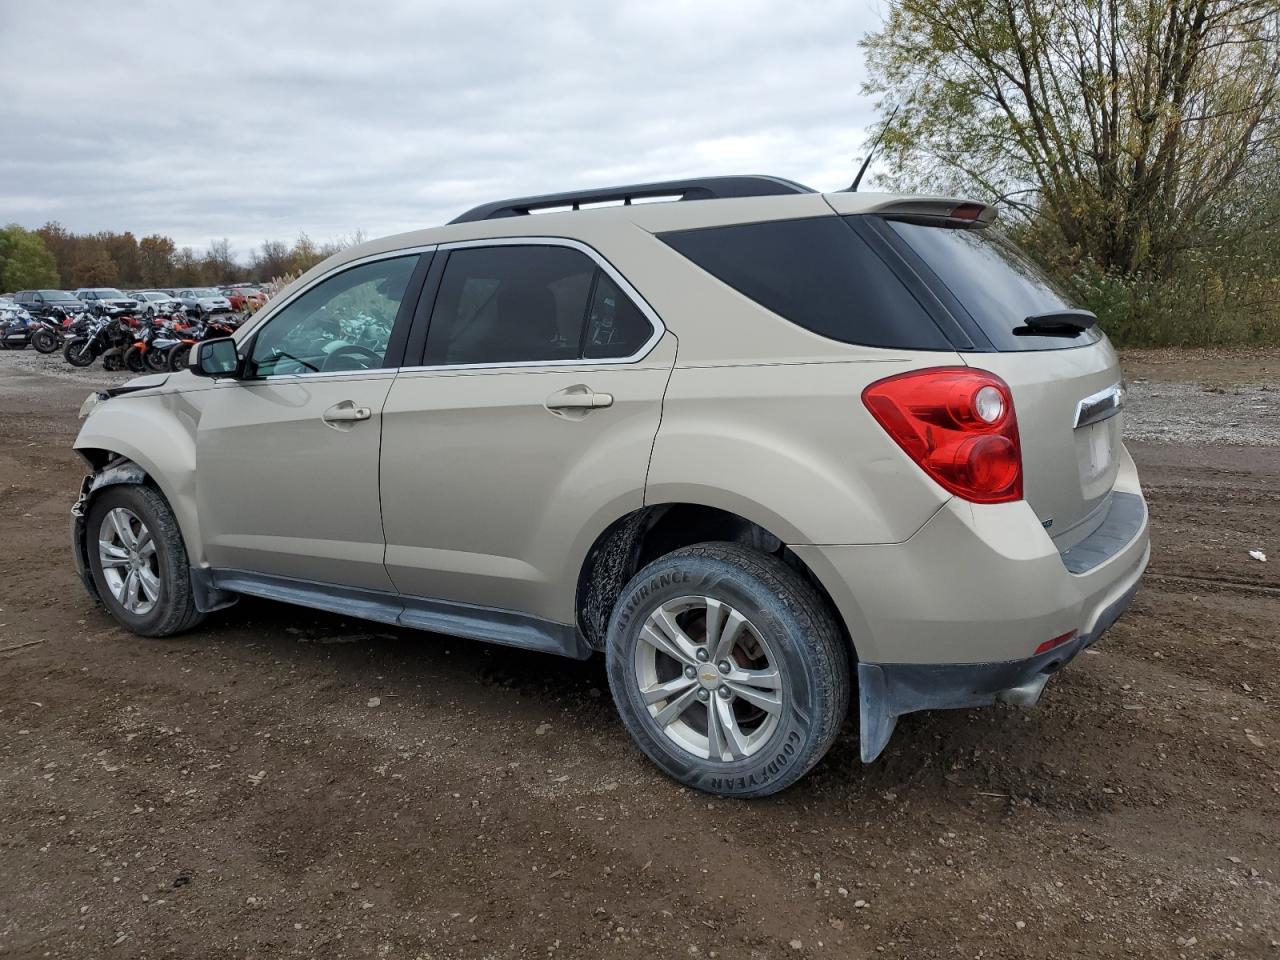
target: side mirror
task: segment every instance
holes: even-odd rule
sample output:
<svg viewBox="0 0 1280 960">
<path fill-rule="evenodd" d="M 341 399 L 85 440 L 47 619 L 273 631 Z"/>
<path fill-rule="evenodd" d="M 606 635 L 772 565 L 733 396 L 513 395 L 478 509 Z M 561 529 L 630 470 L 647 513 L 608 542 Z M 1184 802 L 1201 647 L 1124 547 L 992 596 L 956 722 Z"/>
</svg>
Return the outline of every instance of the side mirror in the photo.
<svg viewBox="0 0 1280 960">
<path fill-rule="evenodd" d="M 208 377 L 239 377 L 241 370 L 241 363 L 234 340 L 228 336 L 199 342 L 192 348 L 189 364 L 190 371 L 197 376 Z"/>
</svg>

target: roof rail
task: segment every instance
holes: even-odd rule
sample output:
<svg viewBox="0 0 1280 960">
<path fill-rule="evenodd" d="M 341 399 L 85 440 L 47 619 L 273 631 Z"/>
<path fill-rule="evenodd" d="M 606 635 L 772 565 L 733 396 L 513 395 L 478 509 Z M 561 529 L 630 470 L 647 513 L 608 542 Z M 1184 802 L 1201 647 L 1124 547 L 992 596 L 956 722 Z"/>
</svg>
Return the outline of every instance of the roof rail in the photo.
<svg viewBox="0 0 1280 960">
<path fill-rule="evenodd" d="M 449 222 L 459 223 L 526 215 L 542 210 L 565 207 L 577 210 L 584 204 L 619 202 L 629 206 L 633 200 L 668 197 L 674 200 L 700 200 L 810 193 L 816 192 L 811 188 L 779 177 L 751 175 L 702 178 L 631 185 L 502 200 L 477 206 Z"/>
</svg>

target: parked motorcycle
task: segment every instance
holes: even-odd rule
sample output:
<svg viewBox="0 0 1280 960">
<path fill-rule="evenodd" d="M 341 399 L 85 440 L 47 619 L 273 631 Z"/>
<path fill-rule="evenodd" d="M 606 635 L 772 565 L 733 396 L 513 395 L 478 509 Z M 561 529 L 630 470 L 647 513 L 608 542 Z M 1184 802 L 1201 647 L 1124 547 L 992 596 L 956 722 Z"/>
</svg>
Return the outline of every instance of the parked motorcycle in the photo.
<svg viewBox="0 0 1280 960">
<path fill-rule="evenodd" d="M 34 318 L 32 327 L 31 344 L 39 353 L 48 354 L 56 352 L 63 344 L 70 329 L 85 311 L 70 311 L 54 306 L 46 317 Z"/>
<path fill-rule="evenodd" d="M 132 329 L 129 317 L 90 316 L 86 315 L 72 327 L 73 334 L 65 342 L 63 348 L 64 359 L 75 367 L 88 367 L 101 355 L 102 359 L 106 370 L 120 370 L 123 366 L 123 351 L 133 342 Z"/>
<path fill-rule="evenodd" d="M 239 325 L 233 321 L 204 318 L 195 321 L 181 337 L 178 343 L 168 348 L 168 369 L 172 372 L 177 372 L 186 368 L 191 350 L 195 343 L 207 339 L 230 336 Z"/>
<path fill-rule="evenodd" d="M 0 349 L 9 350 L 24 350 L 31 338 L 31 328 L 33 320 L 29 313 L 21 307 L 8 307 L 0 311 Z"/>
</svg>

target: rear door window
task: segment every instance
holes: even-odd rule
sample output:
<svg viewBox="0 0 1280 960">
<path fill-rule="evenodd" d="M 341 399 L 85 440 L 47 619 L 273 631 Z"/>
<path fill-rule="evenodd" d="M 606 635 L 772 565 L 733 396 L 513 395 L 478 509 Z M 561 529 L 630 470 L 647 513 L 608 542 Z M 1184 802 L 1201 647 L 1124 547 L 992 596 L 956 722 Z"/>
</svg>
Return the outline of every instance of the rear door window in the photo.
<svg viewBox="0 0 1280 960">
<path fill-rule="evenodd" d="M 623 359 L 635 355 L 653 334 L 652 324 L 605 271 L 583 252 L 560 245 L 513 244 L 488 247 L 470 247 L 451 250 L 441 281 L 427 334 L 424 364 L 431 365 L 523 364 L 599 359 Z"/>
<path fill-rule="evenodd" d="M 997 230 L 956 228 L 902 221 L 889 220 L 889 227 L 912 251 L 974 321 L 998 351 L 1040 350 L 1075 347 L 1094 343 L 1102 336 L 1096 327 L 1072 336 L 1025 335 L 1027 317 L 1069 309 L 1077 305 L 1026 256 Z"/>
<path fill-rule="evenodd" d="M 713 276 L 770 311 L 814 333 L 838 341 L 866 346 L 905 349 L 952 350 L 952 344 L 886 261 L 839 216 L 734 225 L 663 233 L 660 239 Z"/>
</svg>

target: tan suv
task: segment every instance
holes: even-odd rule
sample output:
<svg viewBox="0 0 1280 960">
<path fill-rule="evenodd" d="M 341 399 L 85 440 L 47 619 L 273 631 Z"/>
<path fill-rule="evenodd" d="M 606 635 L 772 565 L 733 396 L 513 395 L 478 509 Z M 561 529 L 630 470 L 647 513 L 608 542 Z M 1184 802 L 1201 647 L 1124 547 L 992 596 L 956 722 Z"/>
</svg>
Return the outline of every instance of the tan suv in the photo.
<svg viewBox="0 0 1280 960">
<path fill-rule="evenodd" d="M 122 624 L 143 635 L 172 634 L 248 594 L 403 626 L 584 658 L 603 651 L 618 712 L 643 751 L 671 776 L 696 788 L 733 796 L 761 796 L 791 784 L 822 758 L 847 716 L 855 677 L 863 760 L 882 751 L 900 714 L 923 709 L 1035 701 L 1048 678 L 1104 632 L 1128 604 L 1148 560 L 1147 509 L 1119 428 L 1123 395 L 1115 352 L 1093 323 L 990 227 L 995 211 L 970 201 L 856 193 L 821 194 L 775 177 L 727 177 L 504 201 L 478 208 L 441 227 L 358 245 L 310 270 L 231 338 L 200 343 L 188 372 L 148 377 L 88 399 L 76 448 L 92 469 L 74 513 L 74 552 L 86 586 Z"/>
</svg>

